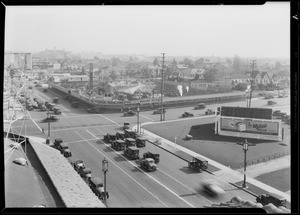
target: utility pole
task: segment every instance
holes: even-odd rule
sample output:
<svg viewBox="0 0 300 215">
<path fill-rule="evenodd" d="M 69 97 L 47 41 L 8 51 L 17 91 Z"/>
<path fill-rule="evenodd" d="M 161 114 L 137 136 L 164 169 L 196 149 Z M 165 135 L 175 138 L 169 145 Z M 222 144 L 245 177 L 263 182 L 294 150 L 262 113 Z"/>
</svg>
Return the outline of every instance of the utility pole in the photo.
<svg viewBox="0 0 300 215">
<path fill-rule="evenodd" d="M 137 132 L 139 135 L 140 131 L 140 122 L 139 118 L 140 106 L 141 102 L 139 101 L 137 109 Z"/>
<path fill-rule="evenodd" d="M 161 121 L 164 121 L 164 117 L 163 104 L 163 98 L 164 82 L 164 63 L 165 53 L 162 53 L 163 57 L 161 58 L 163 59 L 162 64 L 162 70 L 161 74 L 162 78 L 161 87 Z"/>
<path fill-rule="evenodd" d="M 93 63 L 90 63 L 90 74 L 89 72 L 90 80 L 90 90 L 94 89 L 93 88 Z"/>
<path fill-rule="evenodd" d="M 254 80 L 253 81 L 253 76 L 252 75 L 254 70 L 254 66 L 256 62 L 256 60 L 251 60 L 252 62 L 252 69 L 251 74 L 252 78 L 251 76 L 250 92 L 249 105 L 248 107 L 250 108 L 251 106 L 252 92 L 252 87 Z"/>
</svg>

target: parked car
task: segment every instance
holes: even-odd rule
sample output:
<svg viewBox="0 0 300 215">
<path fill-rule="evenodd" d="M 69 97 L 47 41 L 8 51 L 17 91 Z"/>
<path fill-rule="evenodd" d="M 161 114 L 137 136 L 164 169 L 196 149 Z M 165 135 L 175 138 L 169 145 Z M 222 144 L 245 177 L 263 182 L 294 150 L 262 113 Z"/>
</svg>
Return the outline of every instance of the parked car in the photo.
<svg viewBox="0 0 300 215">
<path fill-rule="evenodd" d="M 17 164 L 25 166 L 27 164 L 28 164 L 26 159 L 22 157 L 20 157 L 13 160 L 13 162 Z"/>
<path fill-rule="evenodd" d="M 104 135 L 104 139 L 107 143 L 111 143 L 117 139 L 115 134 L 107 133 L 108 134 Z"/>
<path fill-rule="evenodd" d="M 124 122 L 123 129 L 123 130 L 128 129 L 130 129 L 130 123 L 128 122 Z"/>
<path fill-rule="evenodd" d="M 136 146 L 136 140 L 132 138 L 125 138 L 125 143 L 126 147 L 135 146 Z"/>
<path fill-rule="evenodd" d="M 267 102 L 267 105 L 273 105 L 277 103 L 275 102 L 270 100 L 270 101 Z"/>
<path fill-rule="evenodd" d="M 190 169 L 200 171 L 200 172 L 207 169 L 208 167 L 208 161 L 201 159 L 203 158 L 197 157 L 193 157 L 192 161 L 190 161 L 188 162 L 188 166 Z"/>
<path fill-rule="evenodd" d="M 90 187 L 95 194 L 102 202 L 105 196 L 107 200 L 109 197 L 109 195 L 107 191 L 105 193 L 103 183 L 101 179 L 98 177 L 92 177 L 90 180 Z"/>
<path fill-rule="evenodd" d="M 120 139 L 124 140 L 126 138 L 125 133 L 124 131 L 117 131 L 116 134 L 116 139 Z"/>
</svg>

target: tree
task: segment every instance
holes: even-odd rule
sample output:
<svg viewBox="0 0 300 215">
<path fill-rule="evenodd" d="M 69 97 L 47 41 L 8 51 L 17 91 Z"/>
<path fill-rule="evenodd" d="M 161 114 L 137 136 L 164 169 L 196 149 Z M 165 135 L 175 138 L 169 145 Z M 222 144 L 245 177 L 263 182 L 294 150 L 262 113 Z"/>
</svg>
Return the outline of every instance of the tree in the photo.
<svg viewBox="0 0 300 215">
<path fill-rule="evenodd" d="M 232 67 L 234 72 L 236 73 L 240 72 L 241 66 L 241 59 L 236 55 L 235 55 L 233 60 Z"/>
<path fill-rule="evenodd" d="M 158 66 L 158 64 L 159 66 L 158 61 L 156 57 L 155 58 L 153 62 L 154 67 L 155 66 Z"/>
<path fill-rule="evenodd" d="M 174 57 L 173 60 L 171 64 L 171 65 L 175 67 L 176 65 L 177 67 L 177 63 Z"/>
<path fill-rule="evenodd" d="M 204 79 L 208 82 L 212 82 L 216 80 L 216 74 L 217 70 L 214 68 L 209 69 L 206 73 L 203 74 Z"/>
<path fill-rule="evenodd" d="M 112 59 L 111 57 L 111 62 L 113 66 L 116 66 L 120 64 L 121 62 L 121 60 L 117 57 L 115 58 L 114 56 Z"/>
<path fill-rule="evenodd" d="M 183 64 L 189 68 L 195 68 L 193 61 L 187 58 L 184 59 L 184 60 L 179 63 Z"/>
</svg>

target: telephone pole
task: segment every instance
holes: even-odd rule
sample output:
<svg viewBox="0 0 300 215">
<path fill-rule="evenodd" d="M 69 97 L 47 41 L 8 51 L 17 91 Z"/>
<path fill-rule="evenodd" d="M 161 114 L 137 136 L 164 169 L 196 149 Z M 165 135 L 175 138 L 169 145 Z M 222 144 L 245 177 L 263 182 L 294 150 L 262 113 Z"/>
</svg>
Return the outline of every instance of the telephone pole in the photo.
<svg viewBox="0 0 300 215">
<path fill-rule="evenodd" d="M 164 65 L 165 53 L 162 53 L 163 57 L 162 55 L 163 62 L 162 60 L 162 70 L 161 74 L 162 78 L 161 87 L 161 121 L 164 121 L 165 116 L 164 118 L 163 103 L 163 98 L 164 82 Z"/>
<path fill-rule="evenodd" d="M 256 60 L 251 60 L 252 62 L 252 66 L 251 77 L 250 92 L 249 105 L 249 109 L 251 106 L 252 92 L 252 87 L 254 79 L 253 81 L 253 75 L 252 77 L 254 69 L 254 65 L 256 64 Z"/>
</svg>

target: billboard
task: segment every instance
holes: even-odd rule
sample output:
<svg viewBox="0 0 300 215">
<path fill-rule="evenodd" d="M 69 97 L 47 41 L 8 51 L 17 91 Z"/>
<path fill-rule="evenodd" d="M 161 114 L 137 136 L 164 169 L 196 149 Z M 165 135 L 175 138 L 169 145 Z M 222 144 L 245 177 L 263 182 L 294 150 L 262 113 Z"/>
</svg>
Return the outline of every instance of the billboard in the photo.
<svg viewBox="0 0 300 215">
<path fill-rule="evenodd" d="M 233 118 L 221 117 L 220 122 L 220 124 L 221 130 L 234 131 L 244 132 L 262 134 L 278 135 L 279 129 L 279 123 L 266 120 L 253 119 L 243 118 Z"/>
<path fill-rule="evenodd" d="M 281 141 L 283 137 L 282 124 L 281 120 L 277 120 L 255 119 L 235 117 L 229 117 L 217 115 L 215 123 L 215 133 L 221 135 L 228 136 L 232 136 L 248 138 L 261 139 Z"/>
</svg>

